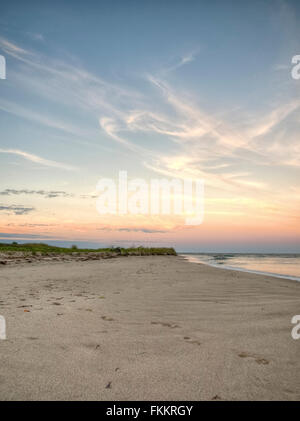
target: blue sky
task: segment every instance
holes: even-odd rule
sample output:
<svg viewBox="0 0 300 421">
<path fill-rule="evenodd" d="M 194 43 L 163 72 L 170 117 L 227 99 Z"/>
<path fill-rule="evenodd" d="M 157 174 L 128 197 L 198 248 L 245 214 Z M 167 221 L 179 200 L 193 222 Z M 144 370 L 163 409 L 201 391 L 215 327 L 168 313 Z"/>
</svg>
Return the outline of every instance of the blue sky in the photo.
<svg viewBox="0 0 300 421">
<path fill-rule="evenodd" d="M 300 4 L 296 1 L 151 1 L 121 1 L 8 2 L 2 6 L 0 21 L 0 52 L 7 61 L 7 79 L 0 81 L 0 162 L 2 176 L 0 182 L 0 209 L 2 234 L 38 235 L 69 240 L 98 241 L 102 243 L 123 241 L 151 243 L 176 244 L 177 248 L 247 250 L 247 243 L 262 250 L 278 249 L 284 243 L 283 251 L 299 251 L 299 215 L 300 193 L 299 185 L 300 149 L 299 134 L 300 82 L 291 78 L 291 58 L 300 52 Z M 180 221 L 137 219 L 101 220 L 96 212 L 93 195 L 99 177 L 114 177 L 121 169 L 129 171 L 132 177 L 152 178 L 162 174 L 166 176 L 204 178 L 206 185 L 206 219 L 203 225 L 193 232 L 185 228 Z M 132 229 L 131 234 L 119 230 L 125 227 Z M 102 227 L 109 228 L 104 236 Z M 145 232 L 148 226 L 153 232 Z M 18 211 L 23 205 L 24 213 Z"/>
</svg>

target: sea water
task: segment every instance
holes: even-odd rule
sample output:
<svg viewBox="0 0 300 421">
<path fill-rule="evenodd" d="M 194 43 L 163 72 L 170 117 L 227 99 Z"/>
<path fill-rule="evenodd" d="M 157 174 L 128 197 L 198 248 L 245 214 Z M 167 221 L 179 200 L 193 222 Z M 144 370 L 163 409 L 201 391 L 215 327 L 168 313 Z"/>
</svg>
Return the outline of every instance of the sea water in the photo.
<svg viewBox="0 0 300 421">
<path fill-rule="evenodd" d="M 191 262 L 207 264 L 211 266 L 227 269 L 243 271 L 291 279 L 300 281 L 300 254 L 250 254 L 212 253 L 187 253 L 182 255 Z"/>
</svg>

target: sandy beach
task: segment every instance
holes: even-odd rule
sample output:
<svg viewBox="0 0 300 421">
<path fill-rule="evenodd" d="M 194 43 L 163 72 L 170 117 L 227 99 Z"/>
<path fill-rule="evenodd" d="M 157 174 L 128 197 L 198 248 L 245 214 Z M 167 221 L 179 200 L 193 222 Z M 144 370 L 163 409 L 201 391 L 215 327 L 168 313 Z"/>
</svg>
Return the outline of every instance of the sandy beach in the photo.
<svg viewBox="0 0 300 421">
<path fill-rule="evenodd" d="M 215 268 L 200 264 L 189 263 L 179 256 L 153 256 L 147 257 L 122 257 L 104 260 L 68 262 L 39 262 L 0 266 L 0 313 L 5 317 L 7 325 L 7 340 L 0 340 L 0 400 L 300 400 L 300 342 L 291 338 L 291 317 L 300 312 L 300 282 Z"/>
</svg>

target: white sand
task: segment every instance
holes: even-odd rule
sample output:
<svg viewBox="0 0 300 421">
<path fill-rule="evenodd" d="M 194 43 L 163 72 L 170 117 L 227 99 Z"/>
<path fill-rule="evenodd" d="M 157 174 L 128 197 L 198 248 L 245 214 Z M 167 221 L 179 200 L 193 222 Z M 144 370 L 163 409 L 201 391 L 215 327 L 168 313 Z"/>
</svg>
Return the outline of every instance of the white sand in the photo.
<svg viewBox="0 0 300 421">
<path fill-rule="evenodd" d="M 300 400 L 300 342 L 291 338 L 291 316 L 300 313 L 300 283 L 258 275 L 219 269 L 190 263 L 179 257 L 123 257 L 109 260 L 61 263 L 36 263 L 0 267 L 0 313 L 6 318 L 8 339 L 0 342 L 0 400 L 9 400 L 208 400 L 215 399 L 232 400 L 270 400 L 275 399 Z"/>
</svg>

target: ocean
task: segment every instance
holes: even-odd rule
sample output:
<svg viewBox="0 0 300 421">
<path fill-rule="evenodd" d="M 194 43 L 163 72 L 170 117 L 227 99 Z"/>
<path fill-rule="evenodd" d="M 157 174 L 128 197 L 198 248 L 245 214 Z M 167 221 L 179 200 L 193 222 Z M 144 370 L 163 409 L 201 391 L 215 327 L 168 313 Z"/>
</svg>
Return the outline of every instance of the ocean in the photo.
<svg viewBox="0 0 300 421">
<path fill-rule="evenodd" d="M 300 282 L 300 254 L 245 254 L 233 253 L 235 254 L 227 253 L 180 253 L 189 261 L 195 263 L 203 263 L 215 267 L 248 272 L 267 275 L 296 280 Z"/>
</svg>

